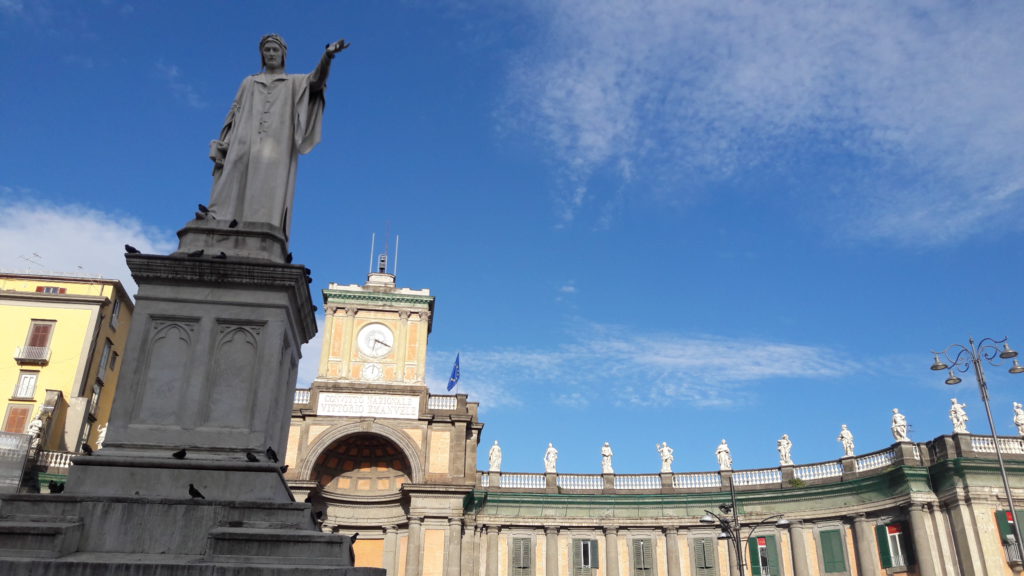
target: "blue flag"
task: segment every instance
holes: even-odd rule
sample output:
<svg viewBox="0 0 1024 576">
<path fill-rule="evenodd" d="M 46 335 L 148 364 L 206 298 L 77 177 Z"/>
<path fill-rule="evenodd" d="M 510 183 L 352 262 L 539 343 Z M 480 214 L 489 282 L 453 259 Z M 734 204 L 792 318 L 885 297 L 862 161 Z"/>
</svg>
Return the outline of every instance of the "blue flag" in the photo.
<svg viewBox="0 0 1024 576">
<path fill-rule="evenodd" d="M 447 390 L 450 391 L 455 388 L 458 383 L 461 374 L 460 369 L 460 354 L 457 355 L 447 387 Z"/>
</svg>

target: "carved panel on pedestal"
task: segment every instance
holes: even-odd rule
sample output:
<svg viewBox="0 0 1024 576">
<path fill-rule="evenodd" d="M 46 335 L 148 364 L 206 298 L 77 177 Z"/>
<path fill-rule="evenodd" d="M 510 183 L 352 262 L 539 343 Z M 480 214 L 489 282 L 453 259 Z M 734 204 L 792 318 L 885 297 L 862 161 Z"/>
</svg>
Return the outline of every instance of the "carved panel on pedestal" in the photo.
<svg viewBox="0 0 1024 576">
<path fill-rule="evenodd" d="M 217 328 L 217 338 L 207 392 L 207 414 L 204 420 L 207 425 L 220 428 L 231 428 L 248 429 L 251 418 L 254 393 L 253 384 L 256 380 L 256 372 L 259 368 L 259 340 L 262 330 L 261 326 L 229 324 L 219 324 Z"/>
<path fill-rule="evenodd" d="M 144 349 L 146 356 L 140 386 L 143 395 L 138 399 L 133 421 L 149 424 L 176 424 L 180 400 L 186 396 L 186 390 L 189 384 L 189 374 L 191 363 L 195 329 L 198 323 L 197 319 L 153 319 Z"/>
</svg>

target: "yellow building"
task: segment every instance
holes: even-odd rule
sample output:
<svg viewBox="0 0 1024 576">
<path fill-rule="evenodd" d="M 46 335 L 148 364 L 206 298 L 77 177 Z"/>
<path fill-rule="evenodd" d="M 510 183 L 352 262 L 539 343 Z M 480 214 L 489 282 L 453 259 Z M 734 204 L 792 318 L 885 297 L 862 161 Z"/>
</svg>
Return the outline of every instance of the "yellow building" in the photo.
<svg viewBox="0 0 1024 576">
<path fill-rule="evenodd" d="M 108 419 L 131 321 L 133 304 L 119 281 L 96 278 L 0 273 L 0 351 L 7 353 L 0 360 L 0 395 L 6 402 L 2 412 L 2 431 L 14 433 L 34 432 L 32 424 L 37 418 L 42 450 L 52 453 L 80 452 L 83 442 L 96 446 Z"/>
</svg>

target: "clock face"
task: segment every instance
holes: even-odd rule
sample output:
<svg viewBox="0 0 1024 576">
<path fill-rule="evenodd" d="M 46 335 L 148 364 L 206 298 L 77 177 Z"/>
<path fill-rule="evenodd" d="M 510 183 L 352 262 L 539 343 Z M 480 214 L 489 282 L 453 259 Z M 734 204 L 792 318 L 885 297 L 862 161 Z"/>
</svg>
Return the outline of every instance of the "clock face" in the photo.
<svg viewBox="0 0 1024 576">
<path fill-rule="evenodd" d="M 383 374 L 383 371 L 381 365 L 377 363 L 369 363 L 364 365 L 362 372 L 363 378 L 367 380 L 379 380 Z"/>
<path fill-rule="evenodd" d="M 388 355 L 391 351 L 394 344 L 394 336 L 391 330 L 383 324 L 376 323 L 366 325 L 359 331 L 357 339 L 359 349 L 361 353 L 367 356 L 375 358 L 380 358 Z"/>
</svg>

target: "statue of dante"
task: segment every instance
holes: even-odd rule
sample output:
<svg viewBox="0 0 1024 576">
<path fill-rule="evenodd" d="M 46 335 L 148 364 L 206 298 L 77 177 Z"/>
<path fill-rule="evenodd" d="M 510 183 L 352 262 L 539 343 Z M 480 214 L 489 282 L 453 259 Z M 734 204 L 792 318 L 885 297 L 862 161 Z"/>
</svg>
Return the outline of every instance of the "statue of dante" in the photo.
<svg viewBox="0 0 1024 576">
<path fill-rule="evenodd" d="M 213 187 L 207 214 L 200 216 L 219 220 L 270 224 L 280 228 L 285 237 L 289 236 L 298 155 L 308 153 L 320 141 L 326 83 L 331 62 L 335 55 L 349 46 L 342 40 L 328 45 L 316 69 L 311 74 L 284 74 L 288 46 L 280 36 L 272 34 L 263 37 L 260 42 L 263 71 L 244 79 L 227 116 L 219 138 L 210 143 L 210 157 L 215 162 Z"/>
</svg>

